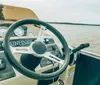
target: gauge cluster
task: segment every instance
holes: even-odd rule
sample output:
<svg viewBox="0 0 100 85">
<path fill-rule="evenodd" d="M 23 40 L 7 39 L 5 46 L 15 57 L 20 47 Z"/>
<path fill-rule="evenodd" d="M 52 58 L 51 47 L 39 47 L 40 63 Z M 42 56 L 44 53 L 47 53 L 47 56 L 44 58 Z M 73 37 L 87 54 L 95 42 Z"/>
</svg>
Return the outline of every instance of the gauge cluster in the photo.
<svg viewBox="0 0 100 85">
<path fill-rule="evenodd" d="M 17 36 L 24 36 L 24 30 L 21 26 L 19 27 L 18 28 L 14 30 L 14 35 Z"/>
<path fill-rule="evenodd" d="M 14 30 L 13 35 L 14 36 L 26 36 L 27 34 L 27 27 L 25 26 L 20 26 Z M 5 35 L 8 29 L 11 24 L 7 25 L 8 24 L 2 24 L 4 25 L 0 25 L 0 38 L 3 38 Z"/>
<path fill-rule="evenodd" d="M 7 27 L 3 26 L 1 26 L 0 29 L 0 37 L 4 37 L 7 30 Z"/>
</svg>

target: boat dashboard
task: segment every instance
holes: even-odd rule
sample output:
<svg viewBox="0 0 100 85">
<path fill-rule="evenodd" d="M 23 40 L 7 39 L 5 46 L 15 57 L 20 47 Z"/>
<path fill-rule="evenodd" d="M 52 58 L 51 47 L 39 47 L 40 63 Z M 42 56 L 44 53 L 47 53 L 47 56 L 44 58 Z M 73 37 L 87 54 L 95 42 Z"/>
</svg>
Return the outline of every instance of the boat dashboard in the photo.
<svg viewBox="0 0 100 85">
<path fill-rule="evenodd" d="M 22 26 L 18 27 L 15 31 L 14 29 L 13 36 L 25 36 L 27 33 L 27 27 L 25 26 Z M 2 23 L 4 24 L 0 24 L 0 38 L 3 38 L 5 35 L 8 29 L 11 24 L 12 23 Z"/>
<path fill-rule="evenodd" d="M 37 80 L 28 78 L 24 76 L 14 68 L 12 66 L 8 60 L 6 55 L 4 51 L 4 40 L 6 33 L 11 25 L 13 24 L 11 23 L 3 23 L 1 24 L 0 25 L 0 85 L 16 85 L 20 84 L 20 82 L 22 82 L 21 85 L 27 85 L 30 81 L 33 85 L 34 82 L 36 85 L 41 85 L 41 83 L 45 85 L 48 85 L 54 83 L 60 79 L 66 82 L 68 82 L 67 79 L 73 80 L 74 76 L 75 66 L 76 60 L 77 62 L 77 57 L 80 57 L 80 53 L 77 51 L 79 51 L 84 48 L 89 47 L 89 43 L 83 44 L 82 44 L 76 48 L 68 47 L 68 48 L 70 51 L 70 59 L 68 63 L 68 67 L 61 75 L 57 75 L 55 78 L 47 80 Z M 59 63 L 57 63 L 44 57 L 41 58 L 32 54 L 23 53 L 21 54 L 14 54 L 15 59 L 23 66 L 29 70 L 33 71 L 40 74 L 46 74 L 55 72 L 60 69 L 60 67 Z M 9 44 L 14 48 L 21 47 L 27 47 L 29 46 L 36 40 L 40 30 L 38 26 L 32 25 L 22 25 L 24 26 L 20 26 L 13 31 L 11 35 L 10 42 Z M 49 52 L 54 55 L 59 59 L 63 60 L 64 59 L 63 52 L 64 54 L 64 50 L 61 45 L 60 47 L 58 42 L 58 45 L 56 41 L 56 40 L 46 32 L 46 33 L 43 37 L 43 43 L 46 45 L 47 49 L 46 51 Z M 18 82 L 16 83 L 14 84 L 14 82 Z M 18 50 L 20 50 L 19 48 Z M 71 75 L 73 76 L 70 76 Z"/>
</svg>

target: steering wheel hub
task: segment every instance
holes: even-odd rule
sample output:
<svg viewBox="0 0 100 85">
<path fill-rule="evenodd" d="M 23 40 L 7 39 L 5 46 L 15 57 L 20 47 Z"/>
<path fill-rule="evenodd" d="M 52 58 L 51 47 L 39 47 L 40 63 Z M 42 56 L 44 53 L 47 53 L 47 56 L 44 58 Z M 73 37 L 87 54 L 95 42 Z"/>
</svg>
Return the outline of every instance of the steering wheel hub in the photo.
<svg viewBox="0 0 100 85">
<path fill-rule="evenodd" d="M 37 41 L 33 43 L 32 47 L 33 51 L 37 54 L 44 54 L 45 53 L 47 49 L 45 45 L 46 44 L 41 43 L 43 42 Z"/>
</svg>

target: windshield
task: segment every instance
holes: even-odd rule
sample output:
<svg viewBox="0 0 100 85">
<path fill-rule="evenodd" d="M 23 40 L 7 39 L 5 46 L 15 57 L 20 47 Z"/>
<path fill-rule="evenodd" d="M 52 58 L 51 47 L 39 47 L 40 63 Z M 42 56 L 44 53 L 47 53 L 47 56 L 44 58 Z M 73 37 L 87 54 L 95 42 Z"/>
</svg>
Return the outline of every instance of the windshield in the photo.
<svg viewBox="0 0 100 85">
<path fill-rule="evenodd" d="M 97 10 L 99 10 L 100 2 L 97 0 L 79 0 L 81 1 L 77 0 L 74 1 L 70 0 L 48 0 L 50 1 L 44 0 L 32 0 L 34 1 L 28 0 L 11 0 L 5 1 L 7 0 L 1 0 L 2 2 L 0 3 L 8 4 L 10 5 L 24 7 L 29 8 L 34 11 L 41 21 L 42 20 L 48 22 L 53 22 L 49 24 L 53 25 L 59 32 L 63 33 L 62 34 L 65 38 L 69 45 L 72 46 L 76 47 L 83 43 L 90 43 L 90 47 L 85 49 L 84 50 L 92 52 L 98 54 L 100 54 L 100 52 L 99 47 L 100 49 L 99 42 L 100 44 L 99 39 L 100 35 L 99 31 L 100 25 L 100 18 L 99 20 L 100 12 Z M 15 16 L 13 17 L 9 17 L 4 14 L 1 16 L 1 20 L 4 19 L 17 19 L 17 20 L 21 19 L 22 15 L 19 19 L 19 14 L 18 17 L 15 18 Z M 22 11 L 23 15 L 28 15 L 27 13 L 29 12 L 23 13 Z M 7 8 L 1 6 L 2 9 Z M 26 18 L 30 18 L 32 17 L 28 17 Z M 16 12 L 11 12 L 14 13 Z M 27 16 L 23 17 L 24 18 Z M 20 10 L 19 12 L 21 12 Z M 2 13 L 4 13 L 3 11 Z M 62 23 L 64 24 L 61 24 Z"/>
<path fill-rule="evenodd" d="M 90 43 L 90 47 L 84 49 L 84 50 L 98 54 L 100 54 L 100 49 L 99 51 L 100 47 L 99 45 L 100 39 L 100 30 L 99 32 L 100 25 L 86 24 L 81 25 L 83 24 L 70 23 L 72 24 L 67 23 L 65 24 L 50 24 L 59 30 L 59 32 L 61 32 L 64 37 L 65 38 L 69 45 L 70 46 L 76 47 L 83 43 Z"/>
</svg>

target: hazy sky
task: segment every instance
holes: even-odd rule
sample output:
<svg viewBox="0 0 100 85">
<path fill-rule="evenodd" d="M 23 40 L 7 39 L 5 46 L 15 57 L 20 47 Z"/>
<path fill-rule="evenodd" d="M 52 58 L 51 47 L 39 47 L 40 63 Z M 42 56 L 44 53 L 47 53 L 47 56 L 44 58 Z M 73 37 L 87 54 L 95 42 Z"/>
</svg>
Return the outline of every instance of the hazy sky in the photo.
<svg viewBox="0 0 100 85">
<path fill-rule="evenodd" d="M 0 3 L 3 4 L 18 6 L 23 7 L 29 8 L 33 10 L 41 20 L 48 21 L 56 21 L 71 22 L 85 23 L 89 23 L 100 24 L 100 0 L 0 0 Z"/>
</svg>

